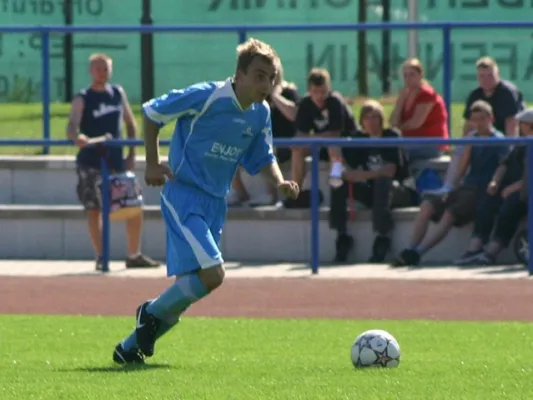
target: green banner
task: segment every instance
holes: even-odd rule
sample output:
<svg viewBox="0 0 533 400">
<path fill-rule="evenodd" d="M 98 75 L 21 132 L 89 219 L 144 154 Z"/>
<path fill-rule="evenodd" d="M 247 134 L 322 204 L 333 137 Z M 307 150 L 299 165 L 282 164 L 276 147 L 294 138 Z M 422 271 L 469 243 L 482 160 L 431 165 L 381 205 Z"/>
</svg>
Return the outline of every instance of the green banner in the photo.
<svg viewBox="0 0 533 400">
<path fill-rule="evenodd" d="M 248 24 L 356 23 L 358 19 L 358 0 L 152 0 L 154 24 Z M 176 33 L 156 33 L 154 38 L 155 54 L 155 84 L 157 94 L 202 80 L 221 80 L 233 74 L 235 65 L 235 49 L 238 39 L 237 33 Z M 503 77 L 514 81 L 523 91 L 527 98 L 533 97 L 533 89 L 529 83 L 533 73 L 533 48 L 531 44 L 531 29 L 470 30 L 454 30 L 452 37 L 452 92 L 454 101 L 463 101 L 469 90 L 476 85 L 474 62 L 480 56 L 491 55 L 499 62 Z M 314 32 L 255 33 L 251 35 L 270 42 L 281 55 L 287 77 L 305 91 L 305 75 L 312 66 L 323 66 L 330 70 L 335 88 L 347 95 L 357 95 L 357 35 L 355 31 L 335 32 Z M 91 33 L 74 35 L 74 88 L 84 88 L 89 82 L 87 59 L 92 52 L 106 52 L 114 58 L 114 79 L 125 87 L 132 102 L 140 101 L 140 34 Z M 20 34 L 0 33 L 0 101 L 39 101 L 41 96 L 41 40 L 39 34 Z M 418 10 L 420 21 L 520 21 L 533 14 L 533 2 L 524 0 L 418 0 Z M 140 24 L 141 1 L 73 0 L 75 25 Z M 1 0 L 0 5 L 0 25 L 21 25 L 64 24 L 63 0 Z M 442 32 L 438 30 L 419 31 L 419 57 L 425 66 L 427 79 L 442 92 Z M 65 97 L 64 84 L 63 34 L 51 36 L 51 99 L 61 102 Z M 368 75 L 372 97 L 381 95 L 381 65 L 383 61 L 380 31 L 370 31 L 368 35 Z M 407 31 L 393 30 L 392 34 L 391 75 L 393 93 L 400 89 L 399 67 L 408 54 Z M 408 21 L 406 0 L 392 0 L 392 20 Z M 379 22 L 382 16 L 381 2 L 368 0 L 368 21 Z"/>
</svg>

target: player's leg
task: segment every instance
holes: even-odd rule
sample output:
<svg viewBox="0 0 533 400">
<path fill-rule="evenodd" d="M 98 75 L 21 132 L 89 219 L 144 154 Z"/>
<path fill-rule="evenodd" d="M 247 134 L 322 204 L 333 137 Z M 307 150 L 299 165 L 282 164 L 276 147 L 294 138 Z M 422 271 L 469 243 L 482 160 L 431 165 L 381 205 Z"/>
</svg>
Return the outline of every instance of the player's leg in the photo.
<svg viewBox="0 0 533 400">
<path fill-rule="evenodd" d="M 101 226 L 101 220 L 100 205 L 98 193 L 97 184 L 99 177 L 99 171 L 92 168 L 78 167 L 76 171 L 78 177 L 78 181 L 76 189 L 78 198 L 80 202 L 83 206 L 86 212 L 87 218 L 87 225 L 90 238 L 96 257 L 96 269 L 101 271 L 102 267 L 101 259 L 102 251 Z"/>
<path fill-rule="evenodd" d="M 137 313 L 137 324 L 136 333 L 137 345 L 146 356 L 153 355 L 156 337 L 163 321 L 180 315 L 191 305 L 210 293 L 222 284 L 224 277 L 223 260 L 216 241 L 204 216 L 186 211 L 181 213 L 168 201 L 166 197 L 162 195 L 162 210 L 167 230 L 168 241 L 167 246 L 167 275 L 172 276 L 179 276 L 175 283 L 157 298 L 140 306 Z M 215 202 L 212 209 L 219 208 Z"/>
</svg>

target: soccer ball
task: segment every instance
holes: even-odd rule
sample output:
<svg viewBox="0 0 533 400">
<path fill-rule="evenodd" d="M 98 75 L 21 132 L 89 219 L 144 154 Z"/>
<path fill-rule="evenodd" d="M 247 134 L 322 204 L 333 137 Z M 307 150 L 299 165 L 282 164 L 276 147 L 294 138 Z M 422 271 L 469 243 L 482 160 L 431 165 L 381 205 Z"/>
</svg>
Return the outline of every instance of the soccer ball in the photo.
<svg viewBox="0 0 533 400">
<path fill-rule="evenodd" d="M 396 339 L 389 333 L 383 330 L 368 330 L 358 336 L 352 346 L 351 351 L 351 357 L 353 364 L 356 368 L 371 367 L 378 367 L 393 368 L 398 367 L 400 360 L 400 347 Z"/>
</svg>

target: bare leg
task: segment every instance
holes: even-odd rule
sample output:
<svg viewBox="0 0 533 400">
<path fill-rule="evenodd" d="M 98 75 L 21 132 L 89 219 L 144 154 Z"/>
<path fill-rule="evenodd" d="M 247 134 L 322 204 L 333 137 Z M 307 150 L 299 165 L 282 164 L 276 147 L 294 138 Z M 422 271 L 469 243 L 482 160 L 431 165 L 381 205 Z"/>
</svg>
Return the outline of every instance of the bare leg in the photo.
<svg viewBox="0 0 533 400">
<path fill-rule="evenodd" d="M 139 255 L 141 251 L 141 238 L 143 223 L 143 215 L 141 212 L 139 215 L 128 220 L 126 222 L 127 248 L 129 257 L 132 258 Z"/>
<path fill-rule="evenodd" d="M 305 172 L 305 157 L 309 154 L 309 150 L 305 148 L 292 148 L 291 171 L 291 176 L 292 180 L 296 182 L 301 188 L 305 177 L 306 170 Z"/>
<path fill-rule="evenodd" d="M 102 249 L 101 226 L 101 214 L 99 210 L 87 210 L 88 224 L 88 228 L 92 245 L 95 252 L 97 256 L 102 256 Z"/>
<path fill-rule="evenodd" d="M 431 218 L 434 212 L 434 208 L 432 204 L 428 201 L 424 201 L 420 206 L 420 210 L 415 220 L 414 224 L 413 233 L 412 231 L 410 246 L 415 247 L 419 245 L 424 238 L 427 232 Z"/>
<path fill-rule="evenodd" d="M 436 231 L 430 236 L 423 241 L 417 249 L 420 254 L 424 254 L 432 248 L 443 240 L 449 232 L 453 226 L 454 220 L 454 216 L 447 209 L 443 215 L 441 220 L 437 226 Z"/>
</svg>

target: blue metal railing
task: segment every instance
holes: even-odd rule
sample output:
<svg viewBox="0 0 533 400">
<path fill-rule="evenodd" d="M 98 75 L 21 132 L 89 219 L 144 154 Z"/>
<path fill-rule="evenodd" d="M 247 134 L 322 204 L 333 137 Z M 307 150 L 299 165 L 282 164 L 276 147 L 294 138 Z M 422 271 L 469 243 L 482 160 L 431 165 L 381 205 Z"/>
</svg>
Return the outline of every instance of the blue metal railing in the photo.
<svg viewBox="0 0 533 400">
<path fill-rule="evenodd" d="M 20 26 L 14 25 L 0 26 L 0 33 L 41 33 L 42 70 L 43 138 L 50 139 L 50 33 L 85 33 L 89 32 L 130 33 L 180 32 L 187 33 L 199 32 L 206 33 L 229 32 L 237 33 L 239 42 L 245 41 L 248 33 L 253 32 L 278 32 L 295 31 L 299 32 L 320 31 L 354 31 L 363 30 L 434 29 L 442 30 L 443 56 L 443 96 L 448 112 L 448 118 L 450 123 L 451 89 L 451 33 L 453 29 L 478 29 L 533 28 L 533 21 L 511 21 L 491 22 L 487 21 L 473 22 L 458 22 L 445 21 L 441 22 L 407 22 L 352 24 L 313 24 L 259 25 L 124 25 L 88 26 L 68 26 L 54 25 Z M 45 144 L 43 148 L 43 154 L 49 154 L 49 147 Z"/>
<path fill-rule="evenodd" d="M 248 33 L 252 32 L 317 31 L 338 31 L 420 29 L 442 29 L 443 57 L 443 95 L 448 111 L 449 119 L 451 114 L 451 33 L 453 29 L 476 29 L 533 28 L 533 21 L 517 21 L 513 22 L 438 22 L 402 23 L 333 24 L 254 25 L 169 25 L 87 26 L 15 26 L 0 26 L 0 33 L 40 33 L 42 37 L 42 72 L 43 140 L 0 140 L 0 145 L 23 145 L 43 146 L 43 153 L 48 155 L 50 146 L 60 146 L 71 145 L 71 141 L 50 141 L 50 62 L 49 53 L 51 33 L 68 33 L 107 32 L 111 33 L 202 32 L 232 32 L 237 33 L 239 42 L 245 41 Z M 313 158 L 312 169 L 312 208 L 311 212 L 312 228 L 312 245 L 311 264 L 313 273 L 317 273 L 319 265 L 319 246 L 318 211 L 319 207 L 318 186 L 319 165 L 317 155 L 320 147 L 328 145 L 343 146 L 378 146 L 459 144 L 497 144 L 483 139 L 440 140 L 436 139 L 413 139 L 406 142 L 399 142 L 394 139 L 365 140 L 359 143 L 319 139 L 308 141 L 302 139 L 286 140 L 274 140 L 277 146 L 311 145 Z M 103 210 L 104 218 L 103 227 L 104 271 L 108 271 L 109 249 L 109 193 L 103 193 Z M 528 155 L 532 154 L 533 145 L 529 139 L 508 139 L 510 144 L 528 144 Z M 111 141 L 106 145 L 141 145 L 141 141 Z M 102 168 L 104 179 L 108 178 L 107 168 L 104 164 Z M 533 170 L 533 157 L 529 156 L 528 167 Z M 528 226 L 533 227 L 533 217 L 528 217 Z M 533 275 L 533 265 L 530 260 L 529 271 Z M 529 239 L 532 239 L 532 229 L 529 229 Z"/>
<path fill-rule="evenodd" d="M 428 146 L 436 146 L 444 144 L 453 145 L 480 145 L 501 146 L 505 143 L 507 145 L 527 145 L 527 168 L 533 172 L 533 138 L 520 137 L 503 139 L 485 138 L 437 139 L 423 139 L 419 138 L 407 139 L 390 139 L 386 138 L 374 139 L 305 139 L 301 138 L 287 139 L 274 139 L 273 144 L 279 147 L 302 146 L 311 147 L 313 159 L 311 173 L 311 253 L 310 262 L 313 275 L 318 273 L 320 262 L 319 233 L 319 167 L 318 158 L 319 148 L 327 146 L 350 147 L 392 147 L 401 146 L 406 147 L 423 145 Z M 110 207 L 109 174 L 106 164 L 102 160 L 102 188 L 108 188 L 102 192 L 102 226 L 103 272 L 109 272 L 109 251 L 110 237 L 109 232 L 110 228 L 109 217 Z M 55 146 L 72 146 L 73 142 L 69 140 L 36 140 L 0 139 L 0 146 L 40 146 L 44 145 Z M 143 140 L 112 140 L 104 143 L 108 146 L 143 146 Z M 533 227 L 533 213 L 528 213 L 527 227 Z M 528 188 L 533 188 L 533 174 L 528 174 Z M 528 210 L 533 209 L 533 196 L 528 195 Z M 528 229 L 528 242 L 533 244 L 533 229 Z M 530 257 L 528 267 L 529 274 L 533 276 L 533 261 Z M 161 140 L 160 145 L 168 146 L 171 142 L 167 140 Z"/>
</svg>

